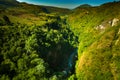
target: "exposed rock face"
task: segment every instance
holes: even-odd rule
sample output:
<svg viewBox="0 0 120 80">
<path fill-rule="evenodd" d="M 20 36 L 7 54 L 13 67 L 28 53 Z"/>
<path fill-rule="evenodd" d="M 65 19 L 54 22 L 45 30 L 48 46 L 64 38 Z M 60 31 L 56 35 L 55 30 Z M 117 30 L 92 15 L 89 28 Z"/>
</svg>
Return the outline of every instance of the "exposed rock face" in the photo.
<svg viewBox="0 0 120 80">
<path fill-rule="evenodd" d="M 118 36 L 120 33 L 120 29 L 119 27 Z"/>
<path fill-rule="evenodd" d="M 116 26 L 118 24 L 119 20 L 120 19 L 114 18 L 112 21 L 112 25 L 110 26 Z"/>
<path fill-rule="evenodd" d="M 96 30 L 100 30 L 98 29 L 102 30 L 106 28 L 102 25 L 98 25 L 96 28 Z"/>
<path fill-rule="evenodd" d="M 97 30 L 104 30 L 108 27 L 115 26 L 117 26 L 119 21 L 120 21 L 118 18 L 115 18 L 111 20 L 106 22 L 106 21 L 103 22 L 99 25 L 94 28 Z"/>
</svg>

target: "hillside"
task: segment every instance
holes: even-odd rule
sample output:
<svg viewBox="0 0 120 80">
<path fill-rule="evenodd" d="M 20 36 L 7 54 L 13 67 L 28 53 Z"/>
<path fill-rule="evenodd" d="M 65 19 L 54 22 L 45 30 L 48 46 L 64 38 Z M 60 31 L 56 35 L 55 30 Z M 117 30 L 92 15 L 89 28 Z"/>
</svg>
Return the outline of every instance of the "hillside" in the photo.
<svg viewBox="0 0 120 80">
<path fill-rule="evenodd" d="M 74 9 L 81 8 L 86 8 L 93 7 L 91 5 L 87 4 L 83 4 L 79 6 Z"/>
<path fill-rule="evenodd" d="M 120 80 L 120 57 L 119 59 L 120 53 L 120 11 L 119 6 L 120 8 L 120 2 L 112 2 L 103 4 L 99 6 L 91 6 L 87 4 L 81 5 L 76 8 L 72 10 L 67 9 L 48 6 L 35 5 L 31 4 L 24 3 L 20 3 L 15 0 L 0 0 L 0 80 Z"/>
<path fill-rule="evenodd" d="M 65 15 L 71 12 L 70 11 L 69 9 L 61 8 L 46 6 L 36 5 L 24 3 L 20 3 L 15 0 L 0 0 L 0 20 L 2 23 L 3 25 L 4 23 L 4 19 L 3 21 L 2 17 L 5 16 L 9 17 L 9 19 L 11 22 L 12 23 L 18 23 L 30 25 L 40 25 L 38 26 L 45 24 L 46 22 L 50 22 L 57 18 L 59 18 L 59 16 Z"/>
<path fill-rule="evenodd" d="M 111 3 L 107 3 L 102 5 L 98 7 L 82 8 L 77 8 L 74 13 L 69 16 L 68 23 L 70 23 L 71 28 L 74 32 L 75 34 L 79 36 L 79 38 L 78 60 L 76 66 L 76 74 L 72 76 L 71 77 L 71 78 L 75 76 L 79 80 L 118 80 L 120 79 L 119 74 L 120 69 L 119 62 L 119 49 L 120 45 L 119 43 L 120 35 L 119 37 L 120 27 L 120 11 L 119 6 L 120 8 L 120 2 L 115 2 Z"/>
<path fill-rule="evenodd" d="M 0 0 L 0 6 L 7 7 L 14 7 L 18 5 L 20 3 L 15 0 Z"/>
<path fill-rule="evenodd" d="M 24 2 L 21 2 L 21 3 L 15 0 L 0 0 L 0 6 L 4 8 L 8 8 L 9 9 L 11 6 L 12 8 L 18 8 L 19 9 L 20 8 L 20 9 L 24 9 L 27 10 L 28 9 L 29 11 L 34 10 L 34 12 L 36 12 L 38 14 L 38 12 L 45 12 L 45 13 L 55 13 L 58 14 L 59 13 L 59 14 L 66 14 L 66 13 L 69 13 L 70 10 L 65 8 L 52 7 L 52 6 L 33 5 L 33 4 L 28 4 Z M 28 8 L 26 9 L 26 8 Z M 15 9 L 15 10 L 17 10 Z"/>
</svg>

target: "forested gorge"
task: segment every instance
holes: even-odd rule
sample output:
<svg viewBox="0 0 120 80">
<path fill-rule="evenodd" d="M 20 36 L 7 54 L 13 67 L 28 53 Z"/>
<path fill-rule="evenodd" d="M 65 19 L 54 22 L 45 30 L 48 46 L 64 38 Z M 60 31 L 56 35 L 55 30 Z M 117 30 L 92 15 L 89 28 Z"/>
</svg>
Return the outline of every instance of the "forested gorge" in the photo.
<svg viewBox="0 0 120 80">
<path fill-rule="evenodd" d="M 120 5 L 120 1 L 116 1 L 103 4 L 99 6 L 91 6 L 87 4 L 83 5 L 71 10 L 67 9 L 47 6 L 40 6 L 24 3 L 20 3 L 15 0 L 0 0 L 0 80 L 120 80 L 120 8 L 119 10 Z"/>
<path fill-rule="evenodd" d="M 7 23 L 0 27 L 0 70 L 0 74 L 1 80 L 10 80 L 8 79 L 17 80 L 41 80 L 45 80 L 55 78 L 59 77 L 60 78 L 67 77 L 63 71 L 68 67 L 68 59 L 71 54 L 77 46 L 78 41 L 76 36 L 74 34 L 69 28 L 69 26 L 63 21 L 65 20 L 59 19 L 61 20 L 56 20 L 50 23 L 47 23 L 41 26 L 38 26 L 34 25 L 30 26 L 23 24 L 18 23 L 14 24 L 14 23 L 10 25 L 8 24 Z M 70 75 L 70 73 L 69 74 L 66 75 Z"/>
</svg>

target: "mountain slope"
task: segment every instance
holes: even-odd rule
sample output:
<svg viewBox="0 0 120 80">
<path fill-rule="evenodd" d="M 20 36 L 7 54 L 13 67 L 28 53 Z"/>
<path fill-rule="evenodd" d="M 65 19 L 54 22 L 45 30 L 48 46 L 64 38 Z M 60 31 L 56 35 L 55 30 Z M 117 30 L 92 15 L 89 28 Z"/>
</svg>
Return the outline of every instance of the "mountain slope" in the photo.
<svg viewBox="0 0 120 80">
<path fill-rule="evenodd" d="M 93 7 L 91 5 L 87 4 L 83 4 L 74 9 L 80 8 L 84 8 Z"/>
<path fill-rule="evenodd" d="M 18 5 L 18 2 L 15 0 L 0 0 L 0 6 L 7 7 L 14 7 Z"/>
<path fill-rule="evenodd" d="M 5 16 L 7 16 L 8 17 L 10 22 L 13 23 L 18 23 L 30 25 L 36 25 L 34 24 L 41 26 L 39 25 L 44 25 L 45 23 L 50 22 L 56 19 L 58 19 L 61 17 L 59 16 L 66 15 L 71 11 L 69 9 L 61 8 L 46 6 L 36 5 L 24 3 L 20 3 L 15 0 L 0 0 L 0 25 L 2 25 L 6 23 L 6 21 L 2 18 Z"/>
<path fill-rule="evenodd" d="M 75 11 L 75 13 L 71 14 L 68 20 L 68 21 L 70 24 L 71 28 L 74 32 L 75 34 L 79 36 L 79 41 L 78 60 L 76 66 L 76 76 L 78 80 L 118 80 L 120 79 L 119 75 L 120 69 L 119 61 L 120 61 L 119 55 L 120 57 L 120 41 L 119 43 L 120 35 L 120 11 L 119 6 L 120 8 L 120 2 L 115 2 L 111 3 L 107 3 L 102 5 L 98 7 L 84 8 L 77 8 Z"/>
<path fill-rule="evenodd" d="M 33 4 L 28 4 L 23 2 L 21 3 L 15 0 L 0 0 L 0 6 L 4 7 L 4 8 L 9 8 L 9 7 L 12 7 L 13 8 L 13 7 L 16 8 L 16 7 L 21 9 L 22 8 L 26 10 L 34 10 L 34 12 L 38 12 L 39 11 L 40 12 L 41 11 L 41 12 L 45 12 L 45 13 L 59 13 L 59 14 L 66 14 L 67 13 L 68 14 L 70 10 L 65 8 L 57 8 L 57 7 L 52 7 L 52 6 L 33 5 Z M 35 9 L 35 10 L 34 9 Z M 37 10 L 36 10 L 37 9 Z"/>
</svg>

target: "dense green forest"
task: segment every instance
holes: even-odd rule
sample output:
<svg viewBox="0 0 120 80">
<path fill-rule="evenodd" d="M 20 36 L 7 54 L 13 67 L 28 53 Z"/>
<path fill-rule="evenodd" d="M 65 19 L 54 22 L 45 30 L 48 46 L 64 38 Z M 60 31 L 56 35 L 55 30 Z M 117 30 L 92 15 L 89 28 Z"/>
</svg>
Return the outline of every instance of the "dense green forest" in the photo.
<svg viewBox="0 0 120 80">
<path fill-rule="evenodd" d="M 40 6 L 24 3 L 20 3 L 15 0 L 0 0 L 0 80 L 120 80 L 120 11 L 119 6 L 120 8 L 120 2 L 112 2 L 103 4 L 99 6 L 94 7 L 88 4 L 82 5 L 76 8 L 71 10 L 63 8 L 59 8 L 46 6 Z"/>
</svg>

